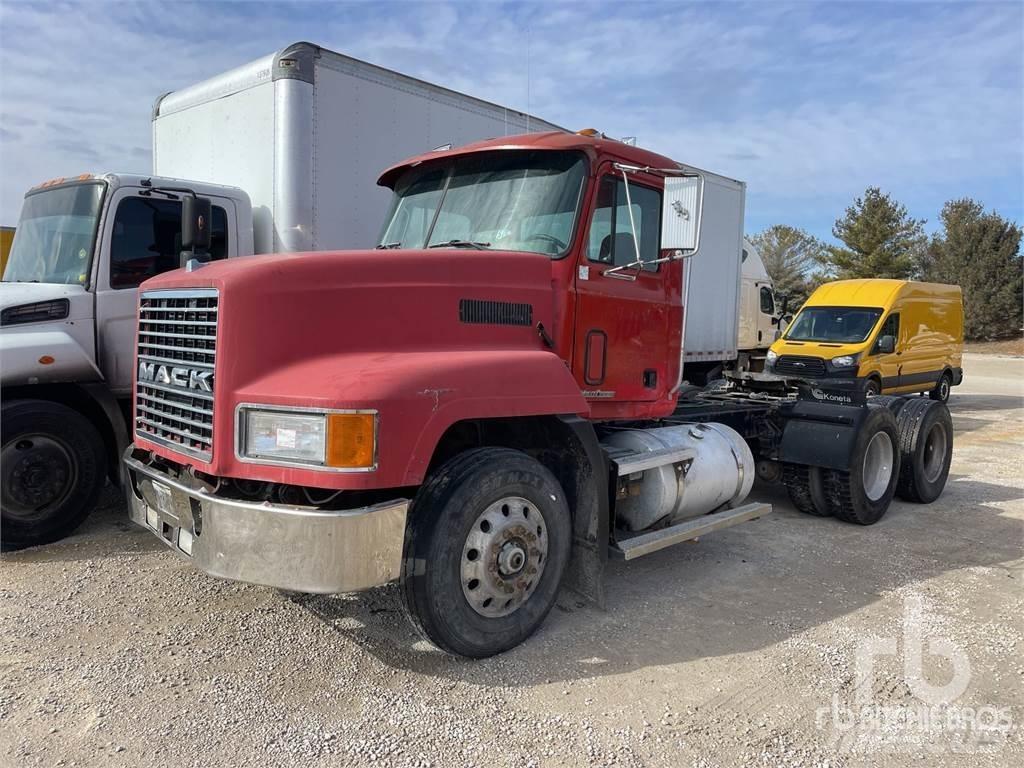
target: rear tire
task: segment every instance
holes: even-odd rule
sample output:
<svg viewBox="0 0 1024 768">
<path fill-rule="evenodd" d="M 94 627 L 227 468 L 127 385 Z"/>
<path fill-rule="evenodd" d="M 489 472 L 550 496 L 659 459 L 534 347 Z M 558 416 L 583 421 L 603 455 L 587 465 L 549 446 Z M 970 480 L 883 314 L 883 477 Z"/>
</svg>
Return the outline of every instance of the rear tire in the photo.
<svg viewBox="0 0 1024 768">
<path fill-rule="evenodd" d="M 832 512 L 828 505 L 824 492 L 823 471 L 820 467 L 798 464 L 786 464 L 783 469 L 783 480 L 790 498 L 796 508 L 801 512 L 821 517 L 831 516 Z"/>
<path fill-rule="evenodd" d="M 942 403 L 948 402 L 952 385 L 952 376 L 949 371 L 945 371 L 942 375 L 934 388 L 929 392 L 929 396 L 932 401 L 936 401 Z"/>
<path fill-rule="evenodd" d="M 106 477 L 106 459 L 102 439 L 92 423 L 79 413 L 59 403 L 41 400 L 20 400 L 3 404 L 0 446 L 0 539 L 5 547 L 25 547 L 53 542 L 70 534 L 94 508 Z"/>
<path fill-rule="evenodd" d="M 833 515 L 842 521 L 870 526 L 881 519 L 887 511 L 895 492 L 900 468 L 900 453 L 896 420 L 889 408 L 869 406 L 869 413 L 862 423 L 856 437 L 850 471 L 824 470 L 824 492 L 827 504 Z"/>
<path fill-rule="evenodd" d="M 947 480 L 952 457 L 953 437 L 953 427 L 950 413 L 945 403 L 920 398 L 910 401 L 902 410 L 897 419 L 901 457 L 901 467 L 897 489 L 900 498 L 917 503 L 930 503 L 941 495 Z"/>
<path fill-rule="evenodd" d="M 436 470 L 418 492 L 411 508 L 402 583 L 407 610 L 419 632 L 447 653 L 476 658 L 487 657 L 512 648 L 527 639 L 543 621 L 554 604 L 569 556 L 571 541 L 571 516 L 562 488 L 549 470 L 522 452 L 503 448 L 480 448 L 458 454 Z"/>
</svg>

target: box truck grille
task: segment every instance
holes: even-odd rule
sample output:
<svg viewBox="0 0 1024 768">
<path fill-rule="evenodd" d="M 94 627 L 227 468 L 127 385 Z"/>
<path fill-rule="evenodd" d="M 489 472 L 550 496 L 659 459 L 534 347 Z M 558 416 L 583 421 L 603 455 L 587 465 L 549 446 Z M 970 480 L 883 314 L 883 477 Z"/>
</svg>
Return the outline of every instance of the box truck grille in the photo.
<svg viewBox="0 0 1024 768">
<path fill-rule="evenodd" d="M 215 289 L 200 290 L 172 290 L 143 292 L 140 296 L 136 379 L 135 430 L 138 435 L 205 461 L 212 459 L 214 404 L 213 395 L 218 311 L 218 295 Z"/>
<path fill-rule="evenodd" d="M 792 355 L 782 355 L 777 360 L 774 367 L 775 372 L 779 374 L 806 377 L 823 377 L 826 372 L 825 364 L 822 358 Z"/>
</svg>

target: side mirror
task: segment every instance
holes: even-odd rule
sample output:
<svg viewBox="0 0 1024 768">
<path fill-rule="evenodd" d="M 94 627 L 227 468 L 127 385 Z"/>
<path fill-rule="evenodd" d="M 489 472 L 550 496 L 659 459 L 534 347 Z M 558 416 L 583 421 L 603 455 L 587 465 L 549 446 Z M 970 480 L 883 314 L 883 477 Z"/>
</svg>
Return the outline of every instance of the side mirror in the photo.
<svg viewBox="0 0 1024 768">
<path fill-rule="evenodd" d="M 690 251 L 676 256 L 692 255 L 699 249 L 701 222 L 701 215 L 704 190 L 704 179 L 702 175 L 667 177 L 665 181 L 662 216 L 661 251 Z"/>
<path fill-rule="evenodd" d="M 884 335 L 884 336 L 879 337 L 876 347 L 879 354 L 892 354 L 895 350 L 895 337 L 891 335 Z"/>
<path fill-rule="evenodd" d="M 206 255 L 211 243 L 212 207 L 210 199 L 188 195 L 184 195 L 182 201 L 182 249 L 200 258 Z"/>
</svg>

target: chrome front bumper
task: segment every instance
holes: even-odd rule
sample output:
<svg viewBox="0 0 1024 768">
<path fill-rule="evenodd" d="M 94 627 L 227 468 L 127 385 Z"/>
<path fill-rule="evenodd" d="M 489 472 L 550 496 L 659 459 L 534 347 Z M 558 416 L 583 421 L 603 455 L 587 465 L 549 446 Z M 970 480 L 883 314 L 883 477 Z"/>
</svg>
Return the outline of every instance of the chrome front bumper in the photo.
<svg viewBox="0 0 1024 768">
<path fill-rule="evenodd" d="M 191 489 L 164 473 L 135 459 L 130 446 L 123 456 L 126 494 L 132 520 L 145 527 L 204 572 L 218 577 L 302 592 L 327 594 L 363 590 L 393 581 L 400 576 L 408 502 L 406 498 L 362 508 L 339 511 L 323 511 L 291 506 L 238 501 Z"/>
</svg>

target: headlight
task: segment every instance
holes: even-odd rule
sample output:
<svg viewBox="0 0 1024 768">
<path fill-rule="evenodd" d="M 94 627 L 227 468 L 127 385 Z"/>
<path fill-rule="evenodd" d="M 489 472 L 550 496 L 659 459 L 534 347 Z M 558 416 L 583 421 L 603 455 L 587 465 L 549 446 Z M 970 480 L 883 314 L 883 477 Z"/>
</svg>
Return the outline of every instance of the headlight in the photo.
<svg viewBox="0 0 1024 768">
<path fill-rule="evenodd" d="M 772 364 L 776 361 L 779 356 L 777 353 L 769 349 L 766 356 L 766 360 L 768 364 Z"/>
<path fill-rule="evenodd" d="M 839 356 L 831 359 L 832 366 L 836 368 L 846 368 L 851 367 L 857 364 L 858 355 L 845 355 L 843 356 Z"/>
<path fill-rule="evenodd" d="M 40 322 L 67 318 L 69 314 L 69 299 L 64 298 L 11 307 L 4 309 L 0 313 L 0 325 L 5 326 L 27 323 Z"/>
<path fill-rule="evenodd" d="M 372 470 L 376 463 L 376 413 L 371 411 L 357 412 L 310 411 L 270 408 L 255 406 L 239 406 L 237 450 L 240 459 L 260 463 L 307 465 L 312 469 L 320 468 L 328 470 Z"/>
</svg>

